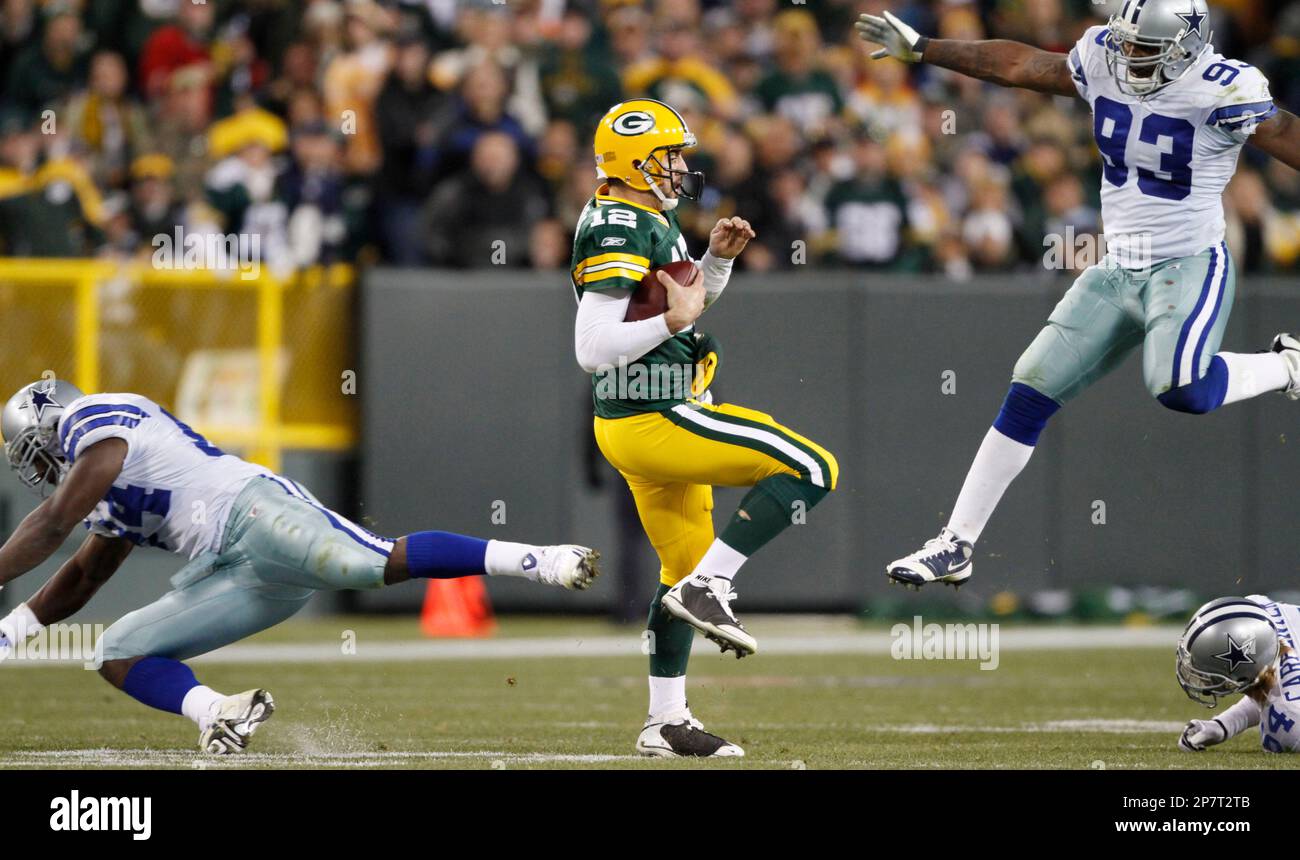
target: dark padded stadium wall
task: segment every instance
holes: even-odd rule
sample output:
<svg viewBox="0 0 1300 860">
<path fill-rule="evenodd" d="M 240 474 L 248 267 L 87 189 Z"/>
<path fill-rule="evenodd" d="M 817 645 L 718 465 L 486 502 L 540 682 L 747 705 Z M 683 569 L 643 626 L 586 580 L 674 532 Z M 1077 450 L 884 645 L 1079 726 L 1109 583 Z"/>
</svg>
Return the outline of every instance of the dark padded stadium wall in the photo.
<svg viewBox="0 0 1300 860">
<path fill-rule="evenodd" d="M 881 566 L 937 532 L 1006 390 L 1012 366 L 1070 281 L 980 280 L 962 286 L 921 278 L 810 271 L 784 276 L 738 276 L 700 326 L 720 336 L 726 349 L 715 394 L 767 412 L 831 449 L 842 463 L 841 490 L 752 562 L 739 585 L 747 607 L 775 609 L 850 609 L 885 586 Z M 572 358 L 573 299 L 562 274 L 371 271 L 363 287 L 361 394 L 364 404 L 361 480 L 364 510 L 386 534 L 436 527 L 501 538 L 581 541 L 600 546 L 613 567 L 617 481 L 593 490 L 586 479 L 590 439 L 589 383 Z M 1054 418 L 1034 459 L 1010 491 L 982 539 L 973 591 L 1028 590 L 1092 584 L 1184 585 L 1203 593 L 1293 587 L 1300 581 L 1294 521 L 1298 406 L 1273 395 L 1202 417 L 1169 413 L 1145 392 L 1138 354 Z M 1244 279 L 1225 341 L 1225 348 L 1252 352 L 1300 317 L 1293 283 Z M 606 607 L 614 598 L 614 569 L 591 593 L 573 595 L 495 579 L 489 585 L 498 608 Z M 413 607 L 422 593 L 418 584 L 362 596 L 365 608 Z M 740 497 L 738 490 L 718 490 L 715 519 L 720 525 Z M 650 579 L 656 566 L 642 537 L 637 544 Z M 505 523 L 493 522 L 493 504 L 504 503 Z"/>
</svg>

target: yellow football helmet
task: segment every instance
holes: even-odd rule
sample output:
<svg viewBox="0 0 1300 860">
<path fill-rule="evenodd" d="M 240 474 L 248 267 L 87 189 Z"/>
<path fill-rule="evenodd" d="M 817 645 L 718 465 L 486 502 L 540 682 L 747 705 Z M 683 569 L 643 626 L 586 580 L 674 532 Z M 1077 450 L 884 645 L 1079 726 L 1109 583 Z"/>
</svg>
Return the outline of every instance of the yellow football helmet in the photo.
<svg viewBox="0 0 1300 860">
<path fill-rule="evenodd" d="M 701 171 L 672 170 L 660 155 L 671 150 L 695 147 L 696 139 L 679 113 L 666 104 L 652 99 L 640 98 L 622 102 L 612 107 L 599 122 L 594 139 L 595 161 L 600 178 L 620 180 L 636 190 L 653 192 L 666 210 L 676 206 L 677 199 L 666 197 L 656 180 L 668 179 L 671 187 L 681 198 L 696 199 L 703 187 L 704 177 Z"/>
</svg>

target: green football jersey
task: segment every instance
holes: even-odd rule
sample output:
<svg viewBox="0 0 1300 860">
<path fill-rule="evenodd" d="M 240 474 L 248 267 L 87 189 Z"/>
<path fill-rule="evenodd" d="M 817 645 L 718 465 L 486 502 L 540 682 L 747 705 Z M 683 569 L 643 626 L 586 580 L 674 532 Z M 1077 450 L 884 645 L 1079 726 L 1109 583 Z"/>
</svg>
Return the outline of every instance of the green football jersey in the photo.
<svg viewBox="0 0 1300 860">
<path fill-rule="evenodd" d="M 612 291 L 616 294 L 635 289 L 649 270 L 673 262 L 691 258 L 674 212 L 662 212 L 598 192 L 583 210 L 575 232 L 571 271 L 573 289 L 579 302 L 586 291 Z M 673 336 L 637 360 L 598 370 L 592 376 L 593 400 L 597 417 L 616 418 L 646 412 L 663 411 L 690 398 L 694 365 L 694 339 L 689 328 Z"/>
</svg>

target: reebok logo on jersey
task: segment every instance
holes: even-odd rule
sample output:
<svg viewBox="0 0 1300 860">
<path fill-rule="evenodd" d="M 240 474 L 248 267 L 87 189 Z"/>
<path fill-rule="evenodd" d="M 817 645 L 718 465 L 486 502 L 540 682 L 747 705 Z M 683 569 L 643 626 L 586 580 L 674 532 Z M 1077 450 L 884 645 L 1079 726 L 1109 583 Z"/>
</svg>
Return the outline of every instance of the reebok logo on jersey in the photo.
<svg viewBox="0 0 1300 860">
<path fill-rule="evenodd" d="M 601 243 L 601 247 L 616 247 L 625 245 L 627 240 L 625 237 L 606 237 Z"/>
</svg>

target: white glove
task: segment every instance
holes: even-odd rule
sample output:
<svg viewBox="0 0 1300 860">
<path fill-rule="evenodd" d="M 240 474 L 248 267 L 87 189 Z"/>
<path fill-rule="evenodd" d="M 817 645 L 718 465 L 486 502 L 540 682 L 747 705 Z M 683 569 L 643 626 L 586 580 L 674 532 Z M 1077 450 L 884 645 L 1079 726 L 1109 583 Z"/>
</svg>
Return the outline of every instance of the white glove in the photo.
<svg viewBox="0 0 1300 860">
<path fill-rule="evenodd" d="M 44 627 L 37 619 L 25 602 L 20 604 L 4 618 L 0 618 L 0 662 L 12 656 L 17 643 L 24 642 L 31 636 L 40 632 Z"/>
<path fill-rule="evenodd" d="M 884 11 L 884 18 L 862 13 L 854 26 L 862 40 L 884 46 L 871 55 L 873 59 L 882 59 L 889 55 L 906 63 L 916 63 L 921 61 L 927 39 L 921 36 L 913 29 L 889 11 Z"/>
<path fill-rule="evenodd" d="M 1183 731 L 1178 742 L 1179 749 L 1186 752 L 1197 752 L 1204 751 L 1207 747 L 1220 744 L 1227 740 L 1226 730 L 1218 720 L 1194 720 L 1189 722 Z"/>
</svg>

